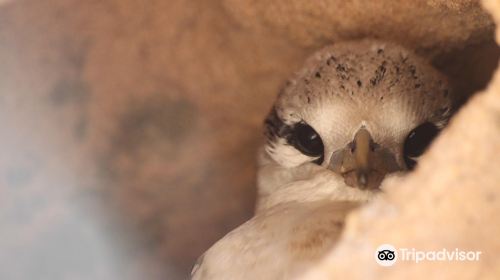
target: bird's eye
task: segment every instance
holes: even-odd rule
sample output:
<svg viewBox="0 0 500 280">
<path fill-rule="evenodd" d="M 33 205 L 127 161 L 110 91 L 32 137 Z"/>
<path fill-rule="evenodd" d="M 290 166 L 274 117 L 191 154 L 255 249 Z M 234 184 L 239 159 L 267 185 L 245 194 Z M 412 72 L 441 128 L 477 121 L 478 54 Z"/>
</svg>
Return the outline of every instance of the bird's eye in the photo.
<svg viewBox="0 0 500 280">
<path fill-rule="evenodd" d="M 404 155 L 404 159 L 407 166 L 410 170 L 414 169 L 416 163 L 416 159 L 423 154 L 432 141 L 439 133 L 439 129 L 433 124 L 429 122 L 425 122 L 414 129 L 409 133 L 405 141 L 403 149 Z"/>
<path fill-rule="evenodd" d="M 293 136 L 293 140 L 292 142 L 295 148 L 296 148 L 304 154 L 308 156 L 315 156 L 313 157 L 323 156 L 324 147 L 321 139 L 319 135 L 310 125 L 303 123 L 298 123 L 294 128 Z"/>
</svg>

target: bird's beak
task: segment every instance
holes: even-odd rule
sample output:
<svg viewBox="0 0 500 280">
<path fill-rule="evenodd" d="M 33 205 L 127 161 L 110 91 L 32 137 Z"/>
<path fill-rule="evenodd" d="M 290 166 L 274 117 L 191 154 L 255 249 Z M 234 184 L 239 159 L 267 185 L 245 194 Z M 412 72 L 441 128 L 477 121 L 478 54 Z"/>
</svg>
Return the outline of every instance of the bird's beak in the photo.
<svg viewBox="0 0 500 280">
<path fill-rule="evenodd" d="M 348 144 L 345 148 L 334 152 L 330 160 L 329 169 L 343 176 L 347 185 L 363 189 L 375 189 L 379 187 L 383 179 L 387 173 L 393 172 L 401 170 L 393 154 L 387 149 L 382 148 L 376 143 L 374 143 L 372 137 L 367 129 L 362 126 L 356 133 L 352 142 Z"/>
</svg>

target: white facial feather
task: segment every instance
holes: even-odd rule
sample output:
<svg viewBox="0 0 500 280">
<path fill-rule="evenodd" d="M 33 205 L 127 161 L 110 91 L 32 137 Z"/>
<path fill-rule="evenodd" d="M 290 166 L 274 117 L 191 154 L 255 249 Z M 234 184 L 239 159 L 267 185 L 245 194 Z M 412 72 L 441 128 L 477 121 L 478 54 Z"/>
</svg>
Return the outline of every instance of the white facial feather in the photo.
<svg viewBox="0 0 500 280">
<path fill-rule="evenodd" d="M 280 165 L 287 168 L 295 167 L 307 161 L 311 161 L 311 157 L 305 155 L 292 146 L 287 143 L 285 139 L 278 139 L 276 145 L 267 145 L 265 148 L 266 151 L 272 159 Z"/>
</svg>

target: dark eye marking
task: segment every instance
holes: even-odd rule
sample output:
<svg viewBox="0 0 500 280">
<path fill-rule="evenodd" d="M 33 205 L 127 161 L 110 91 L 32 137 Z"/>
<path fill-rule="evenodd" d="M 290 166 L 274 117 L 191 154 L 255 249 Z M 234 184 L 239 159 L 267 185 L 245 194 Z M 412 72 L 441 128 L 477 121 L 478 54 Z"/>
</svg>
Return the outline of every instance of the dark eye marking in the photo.
<svg viewBox="0 0 500 280">
<path fill-rule="evenodd" d="M 323 143 L 318 133 L 309 125 L 303 122 L 298 123 L 294 125 L 288 125 L 278 116 L 276 108 L 273 108 L 265 120 L 265 133 L 268 139 L 268 143 L 274 143 L 277 138 L 285 139 L 289 145 L 291 145 L 305 155 L 312 157 L 319 157 L 313 161 L 313 162 L 319 165 L 323 162 L 324 156 L 324 150 Z"/>
<path fill-rule="evenodd" d="M 405 140 L 403 150 L 404 157 L 405 163 L 410 170 L 414 169 L 416 165 L 416 161 L 415 159 L 422 155 L 436 136 L 439 134 L 439 130 L 435 124 L 429 122 L 425 122 L 415 128 L 410 132 Z"/>
<path fill-rule="evenodd" d="M 317 132 L 309 125 L 303 122 L 300 122 L 294 126 L 293 131 L 288 140 L 288 142 L 305 155 L 313 157 L 320 157 L 314 162 L 320 164 L 323 162 L 324 146 L 321 138 Z"/>
<path fill-rule="evenodd" d="M 278 138 L 285 138 L 285 139 L 289 137 L 292 131 L 292 126 L 288 125 L 278 116 L 277 111 L 274 106 L 271 111 L 268 115 L 265 121 L 265 134 L 270 142 L 272 142 Z"/>
</svg>

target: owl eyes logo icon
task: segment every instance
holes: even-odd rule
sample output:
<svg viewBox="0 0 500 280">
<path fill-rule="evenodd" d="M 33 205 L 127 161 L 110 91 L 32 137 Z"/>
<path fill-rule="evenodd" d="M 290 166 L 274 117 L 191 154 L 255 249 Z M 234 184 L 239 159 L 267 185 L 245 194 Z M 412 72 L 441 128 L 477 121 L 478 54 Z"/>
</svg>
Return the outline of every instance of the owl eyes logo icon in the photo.
<svg viewBox="0 0 500 280">
<path fill-rule="evenodd" d="M 393 251 L 387 250 L 383 250 L 378 252 L 378 259 L 381 260 L 393 260 L 395 257 L 395 252 Z"/>
<path fill-rule="evenodd" d="M 375 254 L 375 259 L 378 264 L 382 266 L 391 266 L 396 262 L 397 258 L 397 252 L 394 246 L 387 244 L 383 244 L 376 249 Z"/>
</svg>

